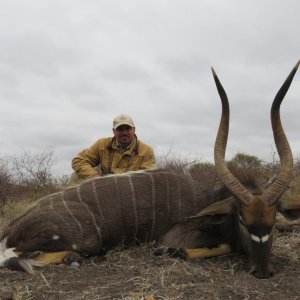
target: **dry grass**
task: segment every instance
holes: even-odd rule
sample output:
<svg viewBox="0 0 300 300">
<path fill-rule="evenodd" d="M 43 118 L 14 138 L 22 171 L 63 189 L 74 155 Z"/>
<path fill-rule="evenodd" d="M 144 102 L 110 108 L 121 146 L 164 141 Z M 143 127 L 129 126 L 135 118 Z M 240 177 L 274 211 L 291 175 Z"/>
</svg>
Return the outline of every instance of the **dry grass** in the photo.
<svg viewBox="0 0 300 300">
<path fill-rule="evenodd" d="M 0 291 L 1 299 L 95 299 L 130 299 L 134 300 L 143 299 L 225 299 L 300 299 L 300 232 L 281 233 L 276 231 L 275 236 L 272 260 L 276 270 L 276 275 L 270 279 L 264 280 L 257 279 L 248 273 L 248 265 L 244 256 L 236 254 L 209 259 L 190 261 L 184 261 L 168 257 L 156 258 L 151 255 L 152 248 L 151 244 L 126 249 L 119 251 L 110 251 L 106 256 L 86 259 L 82 267 L 77 270 L 66 266 L 48 266 L 39 270 L 36 275 L 32 276 L 19 272 L 2 269 L 0 271 Z M 9 297 L 5 298 L 5 292 Z"/>
</svg>

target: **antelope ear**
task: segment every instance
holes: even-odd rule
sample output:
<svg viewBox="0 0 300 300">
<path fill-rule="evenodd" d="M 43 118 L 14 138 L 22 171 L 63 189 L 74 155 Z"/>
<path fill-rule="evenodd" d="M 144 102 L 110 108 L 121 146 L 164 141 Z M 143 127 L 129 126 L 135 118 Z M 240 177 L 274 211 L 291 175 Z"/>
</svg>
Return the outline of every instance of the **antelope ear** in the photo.
<svg viewBox="0 0 300 300">
<path fill-rule="evenodd" d="M 232 196 L 222 200 L 214 203 L 202 210 L 196 215 L 194 216 L 188 217 L 188 219 L 198 221 L 204 221 L 211 224 L 218 224 L 223 223 L 228 215 L 232 214 L 235 210 L 235 200 Z"/>
<path fill-rule="evenodd" d="M 279 212 L 285 217 L 288 219 L 292 220 L 299 219 L 300 217 L 300 200 L 299 196 L 297 199 L 295 195 L 288 195 L 290 196 L 283 197 L 278 201 L 277 208 L 278 212 Z"/>
</svg>

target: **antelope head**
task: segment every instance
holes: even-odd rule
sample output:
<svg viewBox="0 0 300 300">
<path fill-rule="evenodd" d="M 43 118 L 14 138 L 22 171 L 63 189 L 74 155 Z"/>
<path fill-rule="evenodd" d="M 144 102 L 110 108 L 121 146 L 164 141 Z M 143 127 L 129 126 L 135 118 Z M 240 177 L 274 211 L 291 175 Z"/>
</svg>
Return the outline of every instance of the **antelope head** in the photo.
<svg viewBox="0 0 300 300">
<path fill-rule="evenodd" d="M 268 278 L 272 276 L 274 272 L 270 260 L 273 230 L 275 223 L 275 217 L 279 206 L 280 198 L 288 187 L 292 179 L 293 159 L 291 150 L 283 129 L 280 118 L 280 105 L 289 88 L 300 62 L 299 60 L 289 75 L 276 95 L 271 108 L 271 120 L 274 139 L 278 153 L 280 158 L 281 168 L 276 178 L 269 187 L 259 194 L 252 193 L 230 172 L 225 163 L 225 155 L 229 126 L 229 105 L 226 93 L 213 69 L 212 70 L 217 89 L 221 99 L 222 105 L 222 112 L 221 119 L 216 139 L 214 153 L 215 164 L 217 172 L 221 180 L 231 192 L 235 199 L 234 203 L 238 219 L 238 223 L 241 246 L 248 256 L 252 274 L 258 278 Z"/>
</svg>

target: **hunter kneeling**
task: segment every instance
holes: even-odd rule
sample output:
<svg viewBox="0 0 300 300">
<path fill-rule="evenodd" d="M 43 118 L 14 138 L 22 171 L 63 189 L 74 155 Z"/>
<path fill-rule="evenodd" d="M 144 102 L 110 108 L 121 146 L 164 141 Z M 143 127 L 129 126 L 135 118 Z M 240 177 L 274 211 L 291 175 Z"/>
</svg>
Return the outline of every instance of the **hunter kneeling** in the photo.
<svg viewBox="0 0 300 300">
<path fill-rule="evenodd" d="M 138 139 L 135 133 L 135 126 L 131 117 L 124 114 L 122 114 L 115 117 L 113 121 L 113 137 L 102 138 L 98 140 L 90 147 L 79 153 L 72 161 L 72 167 L 75 172 L 71 176 L 70 184 L 76 184 L 83 180 L 110 174 L 116 174 L 131 171 L 156 169 L 156 163 L 153 149 Z"/>
</svg>

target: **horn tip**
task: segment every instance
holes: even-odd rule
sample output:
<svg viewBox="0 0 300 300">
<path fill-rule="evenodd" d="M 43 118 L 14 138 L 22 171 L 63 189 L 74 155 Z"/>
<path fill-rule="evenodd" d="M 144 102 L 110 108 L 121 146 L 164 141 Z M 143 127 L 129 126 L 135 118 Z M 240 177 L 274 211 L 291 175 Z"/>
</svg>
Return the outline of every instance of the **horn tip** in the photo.
<svg viewBox="0 0 300 300">
<path fill-rule="evenodd" d="M 214 77 L 216 77 L 217 76 L 215 71 L 213 67 L 211 67 L 212 72 Z"/>
<path fill-rule="evenodd" d="M 295 69 L 298 69 L 300 62 L 300 61 L 299 59 L 295 66 Z"/>
</svg>

